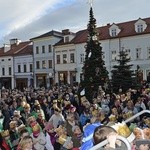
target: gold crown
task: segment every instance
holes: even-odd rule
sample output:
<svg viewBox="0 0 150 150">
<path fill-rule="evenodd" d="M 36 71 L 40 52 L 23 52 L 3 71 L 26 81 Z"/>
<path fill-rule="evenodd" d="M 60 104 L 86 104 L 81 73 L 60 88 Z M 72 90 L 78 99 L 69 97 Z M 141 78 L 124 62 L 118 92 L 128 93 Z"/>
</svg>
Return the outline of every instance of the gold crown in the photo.
<svg viewBox="0 0 150 150">
<path fill-rule="evenodd" d="M 6 137 L 10 135 L 9 132 L 9 130 L 5 130 L 1 132 L 2 137 Z"/>
<path fill-rule="evenodd" d="M 111 115 L 110 114 L 109 119 L 111 122 L 115 122 L 116 120 L 116 116 L 115 115 Z"/>
<path fill-rule="evenodd" d="M 125 123 L 118 123 L 112 126 L 115 130 L 116 130 L 118 134 L 126 138 L 130 136 L 131 132 L 128 127 Z"/>
<path fill-rule="evenodd" d="M 32 131 L 35 132 L 40 130 L 40 126 L 37 124 L 36 124 L 32 127 Z"/>
<path fill-rule="evenodd" d="M 59 142 L 62 146 L 66 141 L 66 137 L 68 136 L 60 136 L 58 139 L 58 144 Z"/>
</svg>

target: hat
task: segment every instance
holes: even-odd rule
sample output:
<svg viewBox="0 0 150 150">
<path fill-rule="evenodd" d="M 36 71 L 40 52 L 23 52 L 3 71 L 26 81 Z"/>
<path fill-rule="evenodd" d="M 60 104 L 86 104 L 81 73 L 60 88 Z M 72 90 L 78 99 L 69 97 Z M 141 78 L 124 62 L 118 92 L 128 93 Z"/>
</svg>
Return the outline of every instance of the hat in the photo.
<svg viewBox="0 0 150 150">
<path fill-rule="evenodd" d="M 123 123 L 118 123 L 112 126 L 117 132 L 118 134 L 126 138 L 127 138 L 127 140 L 131 143 L 135 138 L 135 136 L 130 130 L 126 124 L 127 123 L 121 122 Z"/>
<path fill-rule="evenodd" d="M 25 110 L 27 108 L 30 108 L 30 104 L 26 103 L 24 106 Z"/>
<path fill-rule="evenodd" d="M 40 125 L 36 122 L 32 123 L 31 124 L 32 132 L 34 137 L 37 137 L 39 135 L 40 131 Z"/>
<path fill-rule="evenodd" d="M 35 104 L 36 106 L 41 104 L 39 102 L 38 100 L 35 100 L 34 106 Z"/>
<path fill-rule="evenodd" d="M 84 103 L 82 102 L 87 101 L 86 97 L 84 96 L 82 96 L 81 99 L 81 103 Z"/>
<path fill-rule="evenodd" d="M 21 118 L 20 111 L 15 110 L 13 114 L 13 117 L 16 117 Z"/>
<path fill-rule="evenodd" d="M 18 127 L 18 131 L 19 133 L 27 127 L 23 124 L 22 124 Z"/>
<path fill-rule="evenodd" d="M 55 99 L 51 102 L 56 103 L 57 103 L 57 99 Z"/>
<path fill-rule="evenodd" d="M 67 139 L 62 136 L 61 135 L 58 139 L 58 144 L 59 142 L 62 146 L 65 142 L 66 140 Z"/>
</svg>

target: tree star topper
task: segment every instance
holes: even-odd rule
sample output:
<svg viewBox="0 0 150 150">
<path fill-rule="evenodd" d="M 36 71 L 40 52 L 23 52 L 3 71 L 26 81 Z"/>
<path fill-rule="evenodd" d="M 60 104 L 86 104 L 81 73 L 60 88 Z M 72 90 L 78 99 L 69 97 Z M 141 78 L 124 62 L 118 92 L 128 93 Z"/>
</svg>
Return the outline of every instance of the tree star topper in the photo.
<svg viewBox="0 0 150 150">
<path fill-rule="evenodd" d="M 92 8 L 93 2 L 94 0 L 88 0 L 88 5 L 89 3 Z"/>
</svg>

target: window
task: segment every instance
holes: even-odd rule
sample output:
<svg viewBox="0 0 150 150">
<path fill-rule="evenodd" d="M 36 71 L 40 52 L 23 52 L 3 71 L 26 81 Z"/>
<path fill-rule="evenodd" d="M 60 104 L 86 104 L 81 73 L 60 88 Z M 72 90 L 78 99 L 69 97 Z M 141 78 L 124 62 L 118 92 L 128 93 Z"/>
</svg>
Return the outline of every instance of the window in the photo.
<svg viewBox="0 0 150 150">
<path fill-rule="evenodd" d="M 27 72 L 27 67 L 25 63 L 24 66 L 24 72 Z"/>
<path fill-rule="evenodd" d="M 42 46 L 42 53 L 45 53 L 45 46 Z"/>
<path fill-rule="evenodd" d="M 147 48 L 147 54 L 149 60 L 150 58 L 150 47 Z"/>
<path fill-rule="evenodd" d="M 115 37 L 117 34 L 116 29 L 112 29 L 111 32 L 112 37 Z"/>
<path fill-rule="evenodd" d="M 11 61 L 11 58 L 9 58 L 8 61 Z"/>
<path fill-rule="evenodd" d="M 40 69 L 40 62 L 38 61 L 36 61 L 36 69 Z"/>
<path fill-rule="evenodd" d="M 18 65 L 18 73 L 22 72 L 21 71 L 21 65 Z"/>
<path fill-rule="evenodd" d="M 33 66 L 34 65 L 30 64 L 30 72 L 33 72 Z"/>
<path fill-rule="evenodd" d="M 74 53 L 71 53 L 70 56 L 70 63 L 74 63 L 75 59 L 74 57 Z"/>
<path fill-rule="evenodd" d="M 9 75 L 11 75 L 11 67 L 9 67 Z"/>
<path fill-rule="evenodd" d="M 2 68 L 2 74 L 4 77 L 5 73 L 5 68 Z"/>
<path fill-rule="evenodd" d="M 137 24 L 137 32 L 139 33 L 143 32 L 143 24 L 139 24 L 138 26 Z"/>
<path fill-rule="evenodd" d="M 131 60 L 130 49 L 125 49 L 126 55 L 127 53 L 127 58 L 130 58 Z"/>
<path fill-rule="evenodd" d="M 39 54 L 39 48 L 40 47 L 36 46 L 36 54 Z"/>
<path fill-rule="evenodd" d="M 83 63 L 84 61 L 84 54 L 80 54 L 80 63 Z"/>
<path fill-rule="evenodd" d="M 44 59 L 42 62 L 42 68 L 45 69 L 46 69 L 46 61 Z"/>
<path fill-rule="evenodd" d="M 48 45 L 48 49 L 49 53 L 52 52 L 52 46 L 50 45 Z"/>
<path fill-rule="evenodd" d="M 4 61 L 4 59 L 1 60 Z"/>
<path fill-rule="evenodd" d="M 136 59 L 141 59 L 141 48 L 137 48 L 136 51 Z"/>
<path fill-rule="evenodd" d="M 67 63 L 67 54 L 63 54 L 63 63 Z"/>
<path fill-rule="evenodd" d="M 56 58 L 57 64 L 60 64 L 60 55 L 55 56 L 58 58 Z"/>
<path fill-rule="evenodd" d="M 48 60 L 48 67 L 51 68 L 52 68 L 52 60 Z"/>
<path fill-rule="evenodd" d="M 112 61 L 116 61 L 117 59 L 116 51 L 114 51 L 116 50 L 112 51 Z"/>
<path fill-rule="evenodd" d="M 69 42 L 69 36 L 66 36 L 65 39 L 65 43 L 68 42 Z"/>
</svg>

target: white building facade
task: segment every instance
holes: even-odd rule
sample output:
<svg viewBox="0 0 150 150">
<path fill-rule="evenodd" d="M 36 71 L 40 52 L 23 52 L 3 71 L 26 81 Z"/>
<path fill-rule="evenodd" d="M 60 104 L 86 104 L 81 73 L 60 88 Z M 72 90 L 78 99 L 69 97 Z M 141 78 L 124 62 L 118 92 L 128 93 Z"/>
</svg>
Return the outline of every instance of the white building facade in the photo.
<svg viewBox="0 0 150 150">
<path fill-rule="evenodd" d="M 31 39 L 33 42 L 33 56 L 34 68 L 33 72 L 34 80 L 34 87 L 36 88 L 43 87 L 48 88 L 55 83 L 55 71 L 54 54 L 54 48 L 53 46 L 62 39 L 62 33 L 60 32 L 55 31 L 51 31 L 47 33 Z"/>
</svg>

